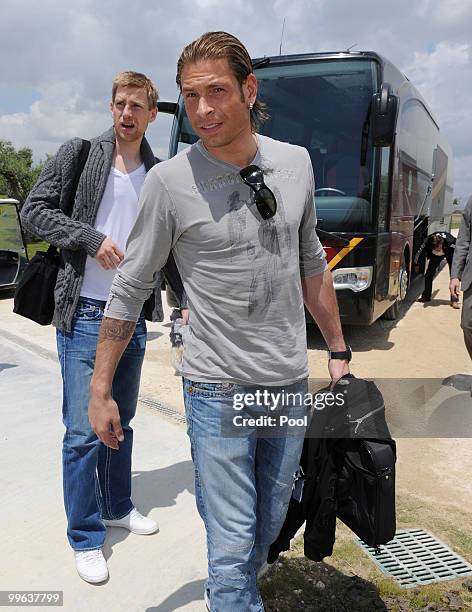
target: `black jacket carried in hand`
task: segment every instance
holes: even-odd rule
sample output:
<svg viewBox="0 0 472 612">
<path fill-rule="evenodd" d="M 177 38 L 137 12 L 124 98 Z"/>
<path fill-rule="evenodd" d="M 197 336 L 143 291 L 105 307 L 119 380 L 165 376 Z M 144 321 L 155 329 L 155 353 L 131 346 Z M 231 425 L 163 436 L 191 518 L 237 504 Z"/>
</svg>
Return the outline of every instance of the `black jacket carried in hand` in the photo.
<svg viewBox="0 0 472 612">
<path fill-rule="evenodd" d="M 281 551 L 289 549 L 291 540 L 305 521 L 304 550 L 306 557 L 319 562 L 325 557 L 331 555 L 335 538 L 336 518 L 340 519 L 371 547 L 386 543 L 394 537 L 396 525 L 395 512 L 395 470 L 396 450 L 395 443 L 391 438 L 385 419 L 385 408 L 381 393 L 373 382 L 355 378 L 350 374 L 345 376 L 336 384 L 331 392 L 335 399 L 335 405 L 330 401 L 321 411 L 316 408 L 323 402 L 314 402 L 315 409 L 304 443 L 299 470 L 285 521 L 277 539 L 270 548 L 268 562 L 273 564 Z M 327 387 L 316 394 L 329 392 Z"/>
</svg>

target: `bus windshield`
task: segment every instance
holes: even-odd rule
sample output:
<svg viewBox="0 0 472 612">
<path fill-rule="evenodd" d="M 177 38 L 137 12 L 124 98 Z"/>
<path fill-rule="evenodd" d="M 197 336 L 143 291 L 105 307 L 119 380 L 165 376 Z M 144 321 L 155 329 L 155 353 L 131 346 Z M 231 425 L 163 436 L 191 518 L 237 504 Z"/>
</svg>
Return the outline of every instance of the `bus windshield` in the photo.
<svg viewBox="0 0 472 612">
<path fill-rule="evenodd" d="M 376 64 L 371 60 L 349 60 L 328 60 L 269 66 L 256 70 L 260 98 L 267 104 L 270 118 L 261 128 L 261 133 L 276 139 L 304 146 L 310 154 L 315 176 L 315 198 L 319 228 L 328 231 L 347 232 L 372 231 L 373 215 L 372 204 L 373 148 L 369 134 L 370 120 L 370 105 L 376 81 Z"/>
<path fill-rule="evenodd" d="M 338 59 L 334 60 L 314 60 L 309 62 L 268 65 L 255 71 L 259 84 L 258 97 L 267 104 L 270 118 L 260 129 L 260 133 L 282 141 L 300 145 L 307 149 L 312 161 L 315 178 L 315 197 L 319 228 L 326 231 L 339 232 L 370 232 L 373 228 L 372 184 L 373 170 L 373 149 L 369 131 L 370 123 L 370 106 L 377 80 L 376 63 L 371 60 Z M 171 153 L 175 153 L 197 140 L 186 116 L 185 109 L 181 107 L 171 140 Z"/>
</svg>

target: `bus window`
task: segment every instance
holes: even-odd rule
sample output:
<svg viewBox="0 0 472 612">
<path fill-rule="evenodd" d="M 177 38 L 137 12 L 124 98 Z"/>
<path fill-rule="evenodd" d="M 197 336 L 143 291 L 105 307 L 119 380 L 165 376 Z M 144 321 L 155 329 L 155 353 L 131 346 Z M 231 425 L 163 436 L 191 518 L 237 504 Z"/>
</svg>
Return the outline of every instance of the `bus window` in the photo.
<svg viewBox="0 0 472 612">
<path fill-rule="evenodd" d="M 448 158 L 445 152 L 438 145 L 434 153 L 433 171 L 434 175 L 434 180 L 432 194 L 432 203 L 431 216 L 434 218 L 440 218 L 444 213 L 447 176 Z"/>
<path fill-rule="evenodd" d="M 369 134 L 370 120 L 370 105 L 376 78 L 374 63 L 370 60 L 359 60 L 325 61 L 269 66 L 256 70 L 260 97 L 268 105 L 270 120 L 261 127 L 261 133 L 276 139 L 304 146 L 309 152 L 313 166 L 316 186 L 315 199 L 320 228 L 329 231 L 364 232 L 373 230 L 372 198 L 373 148 Z"/>
<path fill-rule="evenodd" d="M 406 216 L 416 216 L 427 213 L 425 207 L 428 203 L 428 199 L 433 163 L 433 151 L 437 140 L 438 128 L 421 101 L 411 97 L 402 105 L 399 121 L 399 131 L 397 139 L 402 188 L 397 213 Z"/>
<path fill-rule="evenodd" d="M 380 180 L 379 187 L 378 227 L 378 232 L 386 232 L 388 228 L 388 221 L 389 199 L 390 195 L 389 191 L 390 183 L 390 156 L 391 151 L 390 147 L 383 147 L 381 154 Z"/>
<path fill-rule="evenodd" d="M 279 140 L 303 146 L 308 149 L 313 165 L 316 188 L 315 196 L 319 227 L 328 231 L 365 232 L 373 230 L 372 189 L 373 163 L 373 148 L 369 133 L 370 121 L 370 103 L 376 85 L 377 75 L 376 63 L 371 60 L 348 60 L 338 61 L 316 61 L 308 63 L 275 65 L 257 69 L 256 73 L 259 83 L 259 95 L 268 107 L 271 119 L 260 128 L 260 133 Z M 186 116 L 184 107 L 180 98 L 181 107 L 172 140 L 171 156 L 197 140 Z"/>
</svg>

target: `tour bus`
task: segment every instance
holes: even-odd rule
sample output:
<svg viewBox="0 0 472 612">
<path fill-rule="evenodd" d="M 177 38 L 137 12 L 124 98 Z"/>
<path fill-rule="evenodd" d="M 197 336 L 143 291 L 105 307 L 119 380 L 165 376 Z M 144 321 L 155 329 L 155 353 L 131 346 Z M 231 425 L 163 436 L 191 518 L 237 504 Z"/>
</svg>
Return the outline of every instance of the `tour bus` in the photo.
<svg viewBox="0 0 472 612">
<path fill-rule="evenodd" d="M 259 130 L 261 134 L 305 147 L 310 154 L 315 176 L 315 204 L 318 221 L 317 230 L 324 247 L 336 290 L 342 323 L 368 326 L 382 315 L 391 320 L 398 318 L 408 287 L 415 272 L 414 257 L 424 238 L 433 231 L 449 230 L 453 205 L 451 149 L 440 131 L 437 121 L 420 94 L 405 76 L 391 62 L 375 52 L 336 52 L 266 57 L 252 60 L 259 85 L 259 97 L 267 104 L 270 118 Z M 159 110 L 175 114 L 169 150 L 169 157 L 196 141 L 180 97 L 177 103 L 159 103 Z"/>
</svg>

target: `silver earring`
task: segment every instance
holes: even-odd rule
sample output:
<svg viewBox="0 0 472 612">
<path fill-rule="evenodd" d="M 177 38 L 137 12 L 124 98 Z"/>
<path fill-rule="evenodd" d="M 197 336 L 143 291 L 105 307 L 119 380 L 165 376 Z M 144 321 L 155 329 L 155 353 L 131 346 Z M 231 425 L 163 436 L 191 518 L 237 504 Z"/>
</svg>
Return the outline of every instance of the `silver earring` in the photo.
<svg viewBox="0 0 472 612">
<path fill-rule="evenodd" d="M 253 108 L 253 104 L 251 101 L 249 104 L 249 110 L 252 110 Z"/>
</svg>

